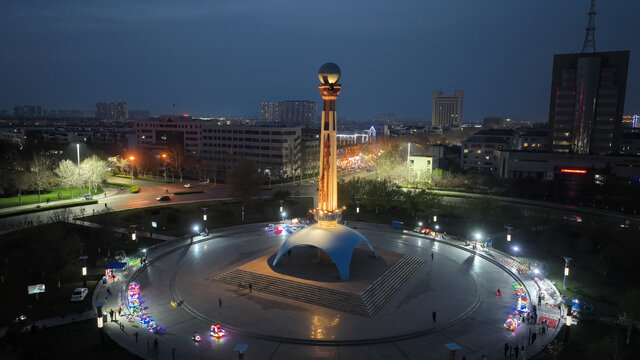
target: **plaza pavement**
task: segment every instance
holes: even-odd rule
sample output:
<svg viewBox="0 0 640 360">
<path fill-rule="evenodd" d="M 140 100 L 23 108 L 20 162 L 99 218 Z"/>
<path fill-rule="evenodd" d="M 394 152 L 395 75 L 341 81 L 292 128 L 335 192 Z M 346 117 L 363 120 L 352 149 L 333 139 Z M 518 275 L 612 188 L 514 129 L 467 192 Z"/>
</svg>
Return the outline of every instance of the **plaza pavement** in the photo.
<svg viewBox="0 0 640 360">
<path fill-rule="evenodd" d="M 210 280 L 217 274 L 271 251 L 275 251 L 283 240 L 282 236 L 267 236 L 263 223 L 222 229 L 203 238 L 197 236 L 193 244 L 186 240 L 173 240 L 148 250 L 149 266 L 109 285 L 112 295 L 107 295 L 105 286 L 100 284 L 94 293 L 94 302 L 106 300 L 105 313 L 116 307 L 119 292 L 126 298 L 126 286 L 131 279 L 140 283 L 147 311 L 164 330 L 157 335 L 123 321 L 124 327 L 112 322 L 106 322 L 105 332 L 128 350 L 144 358 L 173 359 L 174 353 L 176 359 L 237 359 L 236 344 L 248 344 L 244 359 L 324 359 L 347 358 L 370 359 L 444 359 L 448 353 L 445 344 L 455 342 L 461 347 L 455 358 L 479 359 L 485 353 L 489 359 L 503 358 L 504 343 L 523 345 L 530 329 L 537 331 L 537 326 L 524 324 L 514 334 L 501 327 L 515 304 L 509 290 L 513 279 L 500 264 L 507 255 L 491 250 L 482 255 L 464 247 L 461 241 L 445 240 L 435 241 L 426 237 L 393 229 L 386 225 L 352 223 L 377 247 L 426 258 L 426 264 L 398 291 L 377 316 L 371 319 L 264 294 L 236 289 Z M 223 323 L 229 334 L 221 341 L 213 341 L 207 332 L 212 321 Z M 527 358 L 536 353 L 556 334 L 551 328 L 547 335 L 540 336 L 534 345 L 525 344 Z M 537 303 L 535 282 L 529 275 L 521 278 L 528 290 L 532 301 Z M 559 309 L 543 305 L 539 310 L 560 319 Z M 189 339 L 195 330 L 204 338 L 201 343 L 195 344 Z M 180 299 L 185 301 L 183 306 L 172 309 L 168 302 Z M 432 324 L 431 311 L 437 311 L 437 324 Z M 153 342 L 157 337 L 159 344 L 158 352 L 153 351 Z M 501 297 L 494 296 L 498 286 L 504 291 Z M 435 256 L 433 262 L 428 258 L 432 251 Z M 222 306 L 218 306 L 218 298 L 222 299 Z"/>
</svg>

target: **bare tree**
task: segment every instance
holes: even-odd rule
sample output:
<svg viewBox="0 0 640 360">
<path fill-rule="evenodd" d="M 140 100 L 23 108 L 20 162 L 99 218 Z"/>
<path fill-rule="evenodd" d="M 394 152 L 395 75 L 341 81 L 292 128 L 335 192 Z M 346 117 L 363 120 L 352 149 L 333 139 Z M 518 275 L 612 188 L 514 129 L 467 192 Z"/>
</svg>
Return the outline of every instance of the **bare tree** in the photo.
<svg viewBox="0 0 640 360">
<path fill-rule="evenodd" d="M 37 154 L 39 155 L 35 155 L 30 167 L 32 176 L 33 185 L 37 189 L 38 193 L 38 202 L 42 201 L 41 200 L 41 191 L 51 185 L 52 181 L 54 178 L 52 170 L 52 165 L 48 158 L 47 158 L 41 154 Z"/>
<path fill-rule="evenodd" d="M 169 148 L 168 164 L 171 168 L 171 169 L 179 173 L 180 183 L 184 179 L 182 178 L 184 169 L 185 155 L 183 147 L 179 145 L 174 145 Z"/>
<path fill-rule="evenodd" d="M 78 169 L 76 165 L 73 161 L 67 160 L 62 160 L 58 165 L 55 171 L 56 176 L 57 174 L 58 182 L 61 186 L 68 187 L 70 191 L 70 198 L 74 197 L 72 187 L 77 184 L 79 174 Z"/>
</svg>

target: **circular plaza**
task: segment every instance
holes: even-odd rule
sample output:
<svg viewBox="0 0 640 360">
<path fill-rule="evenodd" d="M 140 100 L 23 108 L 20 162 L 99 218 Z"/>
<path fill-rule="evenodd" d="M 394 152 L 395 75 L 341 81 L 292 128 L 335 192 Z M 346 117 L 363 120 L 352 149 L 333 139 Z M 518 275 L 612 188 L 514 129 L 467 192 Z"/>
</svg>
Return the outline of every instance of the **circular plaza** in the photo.
<svg viewBox="0 0 640 360">
<path fill-rule="evenodd" d="M 309 247 L 294 248 L 276 267 L 272 266 L 274 255 L 290 234 L 285 231 L 279 234 L 265 230 L 265 224 L 246 225 L 224 229 L 192 242 L 186 242 L 156 255 L 148 265 L 135 272 L 128 281 L 139 283 L 144 309 L 159 326 L 158 335 L 144 332 L 149 339 L 157 337 L 164 351 L 157 355 L 128 340 L 119 342 L 133 352 L 146 357 L 170 355 L 175 351 L 179 359 L 215 358 L 220 359 L 238 359 L 237 349 L 247 345 L 245 359 L 371 358 L 443 359 L 450 353 L 450 348 L 458 348 L 456 358 L 501 354 L 505 343 L 518 343 L 527 331 L 524 323 L 515 333 L 504 329 L 505 320 L 514 311 L 515 301 L 510 290 L 515 282 L 528 286 L 504 266 L 503 255 L 497 252 L 480 253 L 453 241 L 439 240 L 382 225 L 357 223 L 355 229 L 371 242 L 380 256 L 375 259 L 361 243 L 352 256 L 350 280 L 342 281 L 334 263 L 318 261 L 317 250 Z M 220 324 L 227 334 L 220 340 L 209 336 L 211 324 Z M 197 343 L 190 340 L 195 331 L 204 339 Z M 496 296 L 496 289 L 503 289 L 503 296 Z M 118 341 L 121 335 L 108 331 Z M 123 294 L 127 284 L 122 283 Z M 548 336 L 539 345 L 552 338 Z"/>
</svg>

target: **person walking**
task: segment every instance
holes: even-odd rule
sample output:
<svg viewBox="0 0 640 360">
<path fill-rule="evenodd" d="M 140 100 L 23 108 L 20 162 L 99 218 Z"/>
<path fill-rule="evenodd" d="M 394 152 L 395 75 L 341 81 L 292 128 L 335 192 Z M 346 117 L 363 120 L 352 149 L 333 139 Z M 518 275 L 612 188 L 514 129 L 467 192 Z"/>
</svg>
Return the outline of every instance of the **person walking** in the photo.
<svg viewBox="0 0 640 360">
<path fill-rule="evenodd" d="M 159 344 L 157 336 L 154 340 L 153 347 L 154 352 L 158 353 Z"/>
<path fill-rule="evenodd" d="M 504 348 L 504 357 L 506 357 L 509 351 L 509 347 L 508 343 L 505 343 Z"/>
<path fill-rule="evenodd" d="M 436 323 L 436 311 L 433 311 L 432 314 L 432 318 L 434 326 Z"/>
<path fill-rule="evenodd" d="M 250 281 L 249 286 L 250 293 L 252 293 L 252 284 Z"/>
<path fill-rule="evenodd" d="M 135 332 L 134 335 L 136 343 L 137 345 L 138 341 L 138 336 L 139 336 L 138 332 Z"/>
<path fill-rule="evenodd" d="M 432 251 L 431 256 L 432 262 L 434 259 L 434 254 Z"/>
<path fill-rule="evenodd" d="M 223 307 L 222 306 L 222 301 L 220 297 L 219 299 L 219 308 Z"/>
</svg>

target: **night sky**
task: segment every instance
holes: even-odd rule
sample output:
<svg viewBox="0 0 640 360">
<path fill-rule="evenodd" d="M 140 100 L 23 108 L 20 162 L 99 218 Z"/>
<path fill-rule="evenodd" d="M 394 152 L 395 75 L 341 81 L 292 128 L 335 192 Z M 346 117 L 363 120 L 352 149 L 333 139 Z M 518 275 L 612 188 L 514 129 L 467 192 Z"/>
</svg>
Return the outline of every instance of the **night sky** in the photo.
<svg viewBox="0 0 640 360">
<path fill-rule="evenodd" d="M 367 119 L 380 112 L 394 112 L 401 118 L 431 118 L 432 90 L 464 90 L 464 121 L 477 121 L 494 114 L 547 122 L 553 54 L 581 52 L 587 18 L 588 0 L 430 0 L 400 1 L 209 0 L 197 1 L 133 0 L 125 1 L 7 0 L 0 2 L 0 28 L 2 52 L 0 56 L 0 109 L 11 110 L 15 104 L 40 105 L 47 109 L 91 109 L 97 101 L 126 101 L 131 109 L 150 109 L 152 114 L 189 113 L 196 116 L 258 115 L 260 101 L 319 100 L 317 69 L 326 61 L 336 62 L 342 69 L 342 89 L 337 114 L 348 119 Z M 596 41 L 597 51 L 631 50 L 625 114 L 640 113 L 640 38 L 638 28 L 639 0 L 597 2 Z"/>
</svg>

